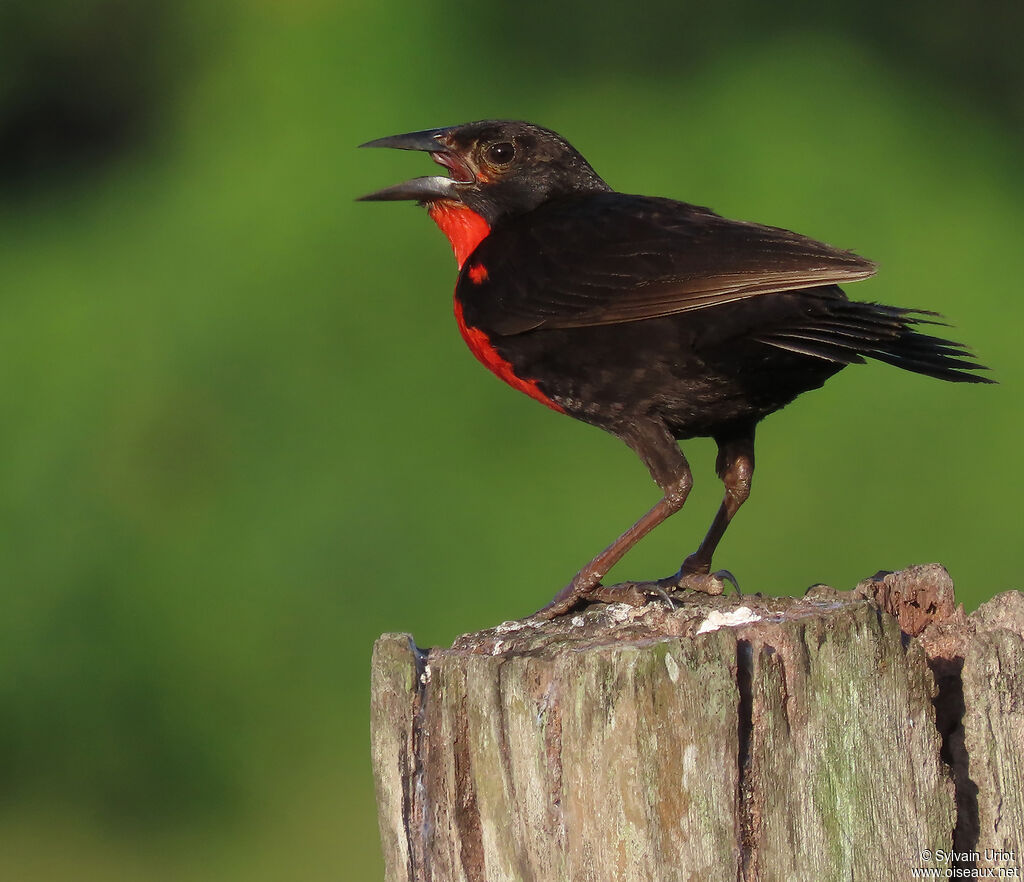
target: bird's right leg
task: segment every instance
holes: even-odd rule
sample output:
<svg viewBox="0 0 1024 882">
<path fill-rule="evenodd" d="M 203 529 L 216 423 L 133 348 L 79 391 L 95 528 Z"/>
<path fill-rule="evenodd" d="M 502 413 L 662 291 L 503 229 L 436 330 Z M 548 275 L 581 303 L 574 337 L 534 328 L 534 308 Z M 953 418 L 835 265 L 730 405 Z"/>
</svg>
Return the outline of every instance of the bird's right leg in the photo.
<svg viewBox="0 0 1024 882">
<path fill-rule="evenodd" d="M 710 572 L 712 557 L 729 524 L 739 509 L 750 495 L 751 480 L 754 469 L 754 438 L 753 427 L 734 435 L 717 439 L 719 451 L 716 463 L 716 471 L 723 482 L 725 493 L 719 509 L 700 547 L 684 561 L 675 578 L 678 588 L 689 588 L 711 594 L 723 593 L 723 580 L 731 581 L 739 592 L 739 587 L 731 573 L 724 570 L 714 573 Z"/>
<path fill-rule="evenodd" d="M 646 594 L 637 583 L 609 586 L 600 585 L 603 577 L 640 539 L 682 507 L 692 486 L 692 475 L 687 461 L 676 441 L 662 422 L 646 421 L 642 423 L 631 423 L 625 430 L 616 433 L 641 457 L 663 494 L 662 499 L 627 530 L 578 572 L 571 582 L 536 614 L 542 618 L 549 619 L 567 612 L 581 601 L 592 600 L 603 602 L 625 601 L 636 605 L 644 601 Z"/>
</svg>

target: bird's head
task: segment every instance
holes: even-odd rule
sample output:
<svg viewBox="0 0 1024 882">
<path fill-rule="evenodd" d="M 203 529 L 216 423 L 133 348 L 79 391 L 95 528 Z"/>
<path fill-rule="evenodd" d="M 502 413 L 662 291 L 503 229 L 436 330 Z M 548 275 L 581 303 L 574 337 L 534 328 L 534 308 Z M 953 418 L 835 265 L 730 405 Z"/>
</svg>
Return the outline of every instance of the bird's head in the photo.
<svg viewBox="0 0 1024 882">
<path fill-rule="evenodd" d="M 361 197 L 365 201 L 412 200 L 428 204 L 444 201 L 462 203 L 492 226 L 502 218 L 530 211 L 550 199 L 575 193 L 610 190 L 589 164 L 567 141 L 553 131 L 522 121 L 485 120 L 453 126 L 387 137 L 368 142 L 362 147 L 385 147 L 424 151 L 448 170 L 448 174 L 416 178 Z"/>
</svg>

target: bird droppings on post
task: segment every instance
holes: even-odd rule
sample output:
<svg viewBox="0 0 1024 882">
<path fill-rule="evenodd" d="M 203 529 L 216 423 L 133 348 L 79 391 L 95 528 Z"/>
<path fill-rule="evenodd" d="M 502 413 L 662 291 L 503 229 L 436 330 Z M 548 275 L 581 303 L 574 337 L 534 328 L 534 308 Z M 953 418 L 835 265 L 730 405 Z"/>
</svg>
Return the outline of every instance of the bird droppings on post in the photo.
<svg viewBox="0 0 1024 882">
<path fill-rule="evenodd" d="M 518 631 L 524 628 L 542 628 L 544 623 L 531 619 L 522 619 L 520 620 L 511 620 L 503 622 L 494 628 L 496 633 L 506 633 Z"/>
<path fill-rule="evenodd" d="M 746 606 L 742 606 L 727 612 L 712 611 L 704 621 L 697 627 L 696 634 L 701 634 L 716 630 L 722 627 L 733 627 L 752 622 L 759 621 L 762 617 Z"/>
</svg>

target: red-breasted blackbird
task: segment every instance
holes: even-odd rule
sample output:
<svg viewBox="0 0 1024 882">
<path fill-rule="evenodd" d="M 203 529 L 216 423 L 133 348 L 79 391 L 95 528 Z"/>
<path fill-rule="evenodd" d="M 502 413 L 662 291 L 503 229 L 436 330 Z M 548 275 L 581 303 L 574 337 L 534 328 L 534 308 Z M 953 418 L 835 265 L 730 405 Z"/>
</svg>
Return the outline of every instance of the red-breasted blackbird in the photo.
<svg viewBox="0 0 1024 882">
<path fill-rule="evenodd" d="M 838 284 L 865 279 L 876 272 L 871 261 L 786 230 L 723 218 L 708 209 L 668 199 L 613 192 L 577 150 L 555 132 L 525 122 L 489 120 L 383 138 L 361 145 L 427 151 L 450 174 L 418 178 L 365 196 L 363 200 L 415 200 L 423 205 L 451 242 L 460 269 L 455 294 L 455 317 L 472 354 L 505 382 L 547 406 L 612 433 L 637 452 L 663 493 L 661 500 L 575 576 L 541 612 L 550 618 L 590 599 L 642 601 L 647 594 L 688 587 L 720 594 L 725 573 L 710 574 L 712 555 L 732 517 L 750 494 L 756 423 L 847 366 L 871 358 L 921 374 L 955 382 L 993 382 L 972 372 L 983 369 L 960 343 L 923 334 L 916 326 L 935 322 L 936 313 L 848 300 Z M 656 582 L 601 586 L 601 579 L 637 540 L 683 506 L 693 480 L 677 440 L 711 436 L 718 444 L 717 471 L 725 487 L 724 499 L 703 542 L 674 576 Z"/>
</svg>

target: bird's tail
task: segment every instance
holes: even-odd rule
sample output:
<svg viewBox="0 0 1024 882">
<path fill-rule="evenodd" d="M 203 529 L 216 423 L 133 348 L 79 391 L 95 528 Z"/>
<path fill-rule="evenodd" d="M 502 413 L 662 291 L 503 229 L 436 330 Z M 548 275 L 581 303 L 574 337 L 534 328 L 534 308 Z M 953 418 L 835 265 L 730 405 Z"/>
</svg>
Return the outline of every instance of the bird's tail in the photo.
<svg viewBox="0 0 1024 882">
<path fill-rule="evenodd" d="M 776 328 L 758 335 L 760 342 L 790 351 L 843 364 L 861 363 L 868 357 L 917 373 L 953 382 L 992 383 L 996 381 L 975 372 L 989 369 L 974 361 L 974 355 L 967 347 L 954 341 L 925 334 L 917 329 L 918 325 L 946 325 L 939 314 L 927 311 L 886 306 L 881 304 L 829 299 L 825 310 L 798 323 Z"/>
</svg>

